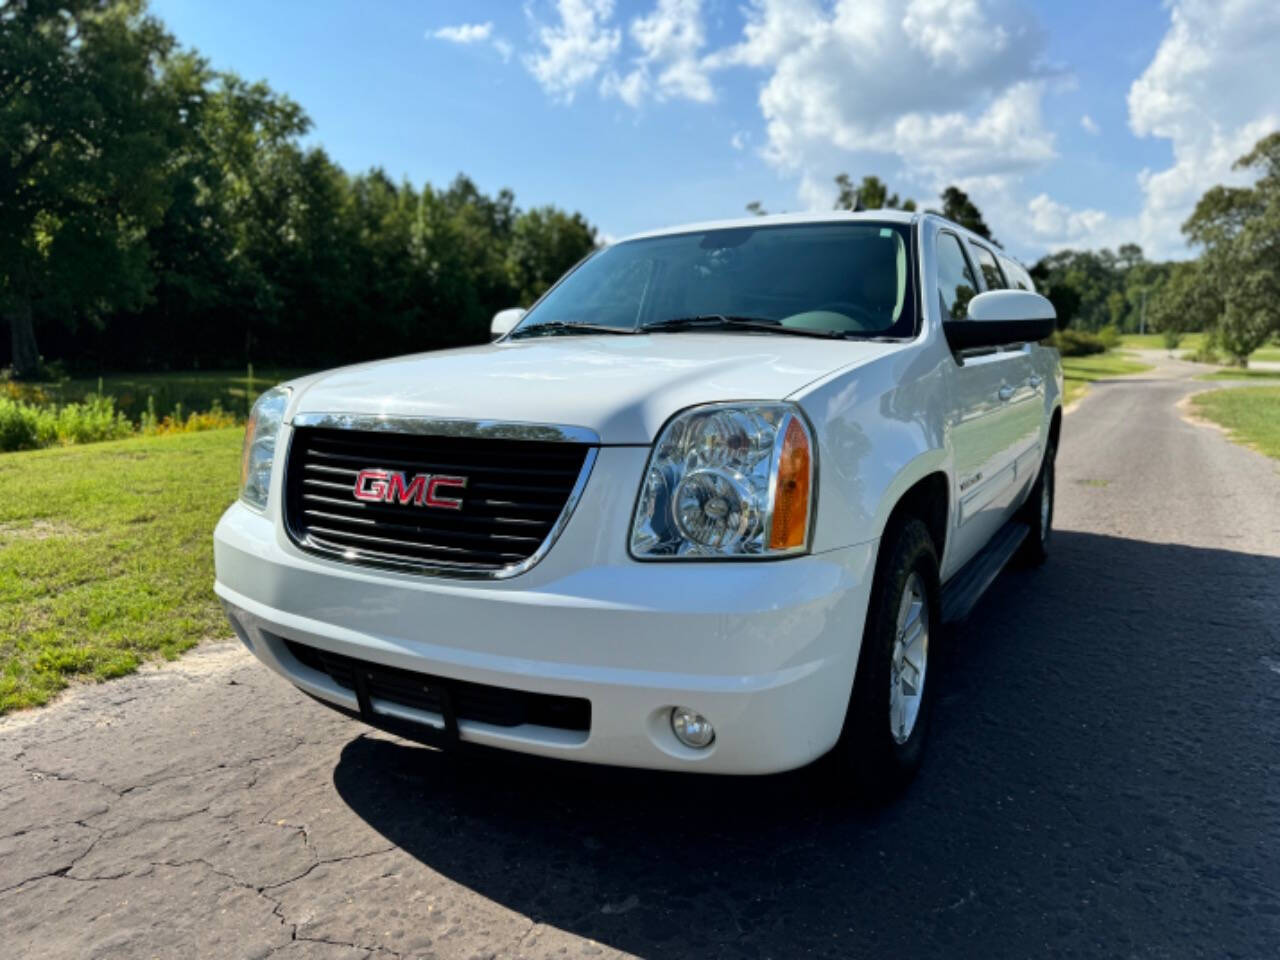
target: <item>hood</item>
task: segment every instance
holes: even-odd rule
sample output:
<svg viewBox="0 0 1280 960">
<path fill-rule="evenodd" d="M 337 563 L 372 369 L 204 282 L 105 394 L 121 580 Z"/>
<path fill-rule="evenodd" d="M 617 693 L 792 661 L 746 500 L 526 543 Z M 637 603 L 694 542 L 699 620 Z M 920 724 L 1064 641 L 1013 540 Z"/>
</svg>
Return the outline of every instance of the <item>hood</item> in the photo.
<svg viewBox="0 0 1280 960">
<path fill-rule="evenodd" d="M 291 414 L 318 413 L 413 416 L 553 424 L 590 428 L 607 444 L 651 444 L 662 425 L 677 411 L 696 404 L 732 400 L 781 400 L 837 369 L 865 362 L 900 348 L 895 344 L 784 336 L 688 332 L 675 334 L 568 336 L 528 339 L 415 355 L 344 368 L 299 381 Z"/>
</svg>

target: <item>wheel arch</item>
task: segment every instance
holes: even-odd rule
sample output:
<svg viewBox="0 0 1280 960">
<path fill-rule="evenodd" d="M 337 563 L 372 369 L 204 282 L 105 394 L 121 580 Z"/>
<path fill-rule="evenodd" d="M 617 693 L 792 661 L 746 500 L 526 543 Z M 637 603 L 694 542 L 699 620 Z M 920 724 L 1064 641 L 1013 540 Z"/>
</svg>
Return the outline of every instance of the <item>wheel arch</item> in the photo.
<svg viewBox="0 0 1280 960">
<path fill-rule="evenodd" d="M 1048 434 L 1048 445 L 1054 450 L 1058 449 L 1063 417 L 1063 411 L 1061 405 L 1055 407 L 1051 416 Z"/>
<path fill-rule="evenodd" d="M 945 451 L 931 450 L 916 457 L 898 473 L 881 498 L 874 528 L 881 542 L 892 525 L 905 515 L 915 515 L 924 522 L 933 540 L 941 568 L 951 520 L 952 483 Z"/>
</svg>

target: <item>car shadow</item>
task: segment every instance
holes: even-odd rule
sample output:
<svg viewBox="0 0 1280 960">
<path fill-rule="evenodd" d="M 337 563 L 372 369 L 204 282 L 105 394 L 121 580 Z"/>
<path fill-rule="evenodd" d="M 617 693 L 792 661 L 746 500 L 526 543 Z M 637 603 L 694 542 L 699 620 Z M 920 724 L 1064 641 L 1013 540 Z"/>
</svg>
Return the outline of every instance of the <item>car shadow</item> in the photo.
<svg viewBox="0 0 1280 960">
<path fill-rule="evenodd" d="M 1280 778 L 1275 774 L 1280 738 L 1280 559 L 1059 530 L 1047 566 L 1003 573 L 968 621 L 953 630 L 928 760 L 908 792 L 880 811 L 859 810 L 837 800 L 816 767 L 762 779 L 649 773 L 495 754 L 455 756 L 389 739 L 361 736 L 345 746 L 333 777 L 339 796 L 370 825 L 434 871 L 536 921 L 642 956 L 851 956 L 889 951 L 994 956 L 1052 953 L 1260 955 L 1272 951 L 1280 933 Z"/>
</svg>

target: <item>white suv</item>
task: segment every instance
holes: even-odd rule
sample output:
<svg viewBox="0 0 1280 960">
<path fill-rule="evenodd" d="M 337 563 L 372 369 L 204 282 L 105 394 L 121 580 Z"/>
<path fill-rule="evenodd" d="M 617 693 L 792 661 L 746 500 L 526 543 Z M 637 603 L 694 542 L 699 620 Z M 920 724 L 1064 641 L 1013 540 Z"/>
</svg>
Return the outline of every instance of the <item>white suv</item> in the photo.
<svg viewBox="0 0 1280 960">
<path fill-rule="evenodd" d="M 499 313 L 492 344 L 369 363 L 295 380 L 262 396 L 247 427 L 241 496 L 215 530 L 217 591 L 239 636 L 262 661 L 319 701 L 404 736 L 436 744 L 479 744 L 568 759 L 674 770 L 755 774 L 797 767 L 829 753 L 851 784 L 873 790 L 902 781 L 919 763 L 937 683 L 936 656 L 943 622 L 965 615 L 1011 555 L 1043 560 L 1053 513 L 1053 462 L 1061 421 L 1062 376 L 1057 352 L 1037 344 L 1054 329 L 1054 311 L 1018 265 L 966 230 L 935 216 L 882 211 L 759 218 L 676 228 L 632 237 L 588 256 L 529 310 Z"/>
</svg>

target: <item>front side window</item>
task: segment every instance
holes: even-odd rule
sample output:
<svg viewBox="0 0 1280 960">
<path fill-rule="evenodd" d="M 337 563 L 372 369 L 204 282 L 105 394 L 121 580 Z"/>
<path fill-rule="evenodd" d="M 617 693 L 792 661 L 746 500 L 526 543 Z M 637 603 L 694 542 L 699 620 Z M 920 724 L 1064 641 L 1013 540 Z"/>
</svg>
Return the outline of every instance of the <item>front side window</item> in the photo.
<svg viewBox="0 0 1280 960">
<path fill-rule="evenodd" d="M 1008 286 L 997 262 L 995 255 L 988 249 L 980 245 L 972 244 L 973 248 L 986 285 L 987 290 L 1006 289 Z"/>
<path fill-rule="evenodd" d="M 911 227 L 903 223 L 839 222 L 721 229 L 624 241 L 598 252 L 571 273 L 530 311 L 512 334 L 517 337 L 557 331 L 631 332 L 676 320 L 724 318 L 754 320 L 753 333 L 769 328 L 853 336 L 913 336 L 917 322 L 911 262 Z"/>
<path fill-rule="evenodd" d="M 948 232 L 940 232 L 937 238 L 937 284 L 944 319 L 961 320 L 967 318 L 967 306 L 977 291 L 977 281 L 957 236 Z"/>
</svg>

